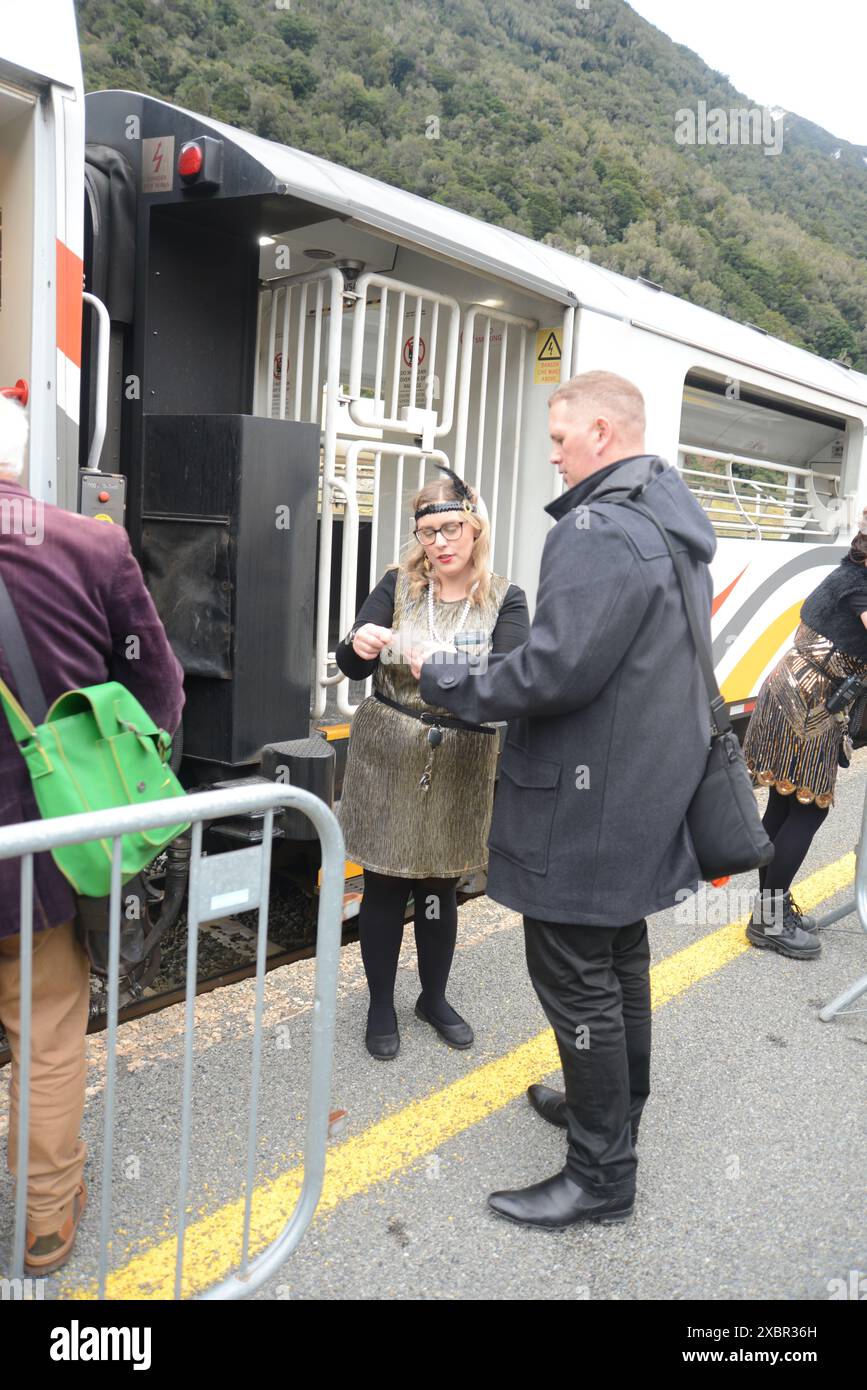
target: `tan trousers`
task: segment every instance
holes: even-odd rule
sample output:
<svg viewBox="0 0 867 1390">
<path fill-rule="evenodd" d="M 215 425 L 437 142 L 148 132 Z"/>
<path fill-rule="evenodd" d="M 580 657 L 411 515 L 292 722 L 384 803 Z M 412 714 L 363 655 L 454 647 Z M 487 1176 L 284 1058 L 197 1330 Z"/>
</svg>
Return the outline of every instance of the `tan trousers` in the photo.
<svg viewBox="0 0 867 1390">
<path fill-rule="evenodd" d="M 33 970 L 29 1156 L 27 1180 L 27 1230 L 39 1235 L 56 1232 L 70 1213 L 72 1200 L 82 1177 L 86 1148 L 79 1136 L 85 1101 L 85 1041 L 89 1004 L 89 963 L 76 938 L 72 921 L 33 935 Z M 16 1174 L 19 1103 L 20 1027 L 20 936 L 0 938 L 0 1019 L 7 1035 L 12 1055 L 11 1106 L 8 1143 L 8 1167 Z"/>
</svg>

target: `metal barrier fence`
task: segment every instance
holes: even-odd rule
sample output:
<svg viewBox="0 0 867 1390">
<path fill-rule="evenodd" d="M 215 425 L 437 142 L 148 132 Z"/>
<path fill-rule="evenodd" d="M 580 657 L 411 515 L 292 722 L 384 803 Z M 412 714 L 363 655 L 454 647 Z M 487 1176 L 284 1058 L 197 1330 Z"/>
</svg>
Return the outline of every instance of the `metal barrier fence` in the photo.
<svg viewBox="0 0 867 1390">
<path fill-rule="evenodd" d="M 867 795 L 865 795 L 860 836 L 856 851 L 855 898 L 817 919 L 817 929 L 824 930 L 856 911 L 861 930 L 867 934 Z M 818 1012 L 820 1021 L 830 1021 L 839 1014 L 867 1012 L 867 1010 L 856 1010 L 851 1008 L 852 1004 L 867 992 L 867 973 L 844 990 Z"/>
<path fill-rule="evenodd" d="M 253 1046 L 242 1248 L 240 1270 L 199 1296 L 208 1299 L 236 1298 L 257 1291 L 297 1247 L 315 1212 L 323 1185 L 329 1116 L 329 1098 L 342 912 L 344 845 L 339 824 L 327 805 L 306 791 L 276 784 L 192 794 L 182 802 L 183 816 L 192 826 L 187 925 L 186 1000 L 175 1298 L 181 1297 L 190 1151 L 198 926 L 224 915 L 230 905 L 239 910 L 259 909 Z M 322 846 L 322 875 L 318 916 L 311 1069 L 302 1186 L 298 1201 L 280 1234 L 252 1261 L 249 1250 L 261 1061 L 271 842 L 275 809 L 301 810 L 313 822 Z M 0 860 L 21 857 L 21 1023 L 18 1086 L 20 1101 L 12 1278 L 21 1280 L 24 1273 L 30 1096 L 34 855 L 61 846 L 103 839 L 113 841 L 107 1003 L 107 1050 L 99 1250 L 98 1297 L 105 1298 L 111 1206 L 121 907 L 121 835 L 177 824 L 181 802 L 170 798 L 144 805 L 26 823 L 0 829 Z M 203 823 L 228 815 L 264 813 L 262 844 L 212 855 L 201 855 Z"/>
</svg>

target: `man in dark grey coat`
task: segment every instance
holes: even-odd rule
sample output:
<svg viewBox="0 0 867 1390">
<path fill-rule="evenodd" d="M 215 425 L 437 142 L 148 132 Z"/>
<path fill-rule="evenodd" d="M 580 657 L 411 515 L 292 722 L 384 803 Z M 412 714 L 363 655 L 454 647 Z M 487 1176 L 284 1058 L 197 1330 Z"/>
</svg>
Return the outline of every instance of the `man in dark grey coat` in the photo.
<svg viewBox="0 0 867 1390">
<path fill-rule="evenodd" d="M 700 875 L 684 816 L 704 770 L 709 744 L 708 704 L 672 560 L 654 523 L 620 503 L 637 494 L 666 526 L 684 557 L 696 609 L 709 626 L 712 587 L 708 566 L 717 544 L 709 521 L 677 472 L 644 450 L 644 400 L 635 385 L 611 373 L 591 372 L 563 384 L 550 398 L 551 459 L 569 487 L 547 510 L 556 522 L 544 544 L 535 616 L 528 641 L 508 655 L 487 657 L 487 668 L 468 666 L 461 654 L 440 654 L 417 668 L 423 699 L 469 721 L 509 720 L 490 834 L 489 896 L 523 914 L 528 971 L 558 1041 L 566 1095 L 532 1086 L 529 1099 L 545 1118 L 568 1129 L 567 1167 L 552 1178 L 521 1191 L 494 1193 L 488 1201 L 496 1212 L 519 1223 L 556 1228 L 584 1219 L 610 1222 L 629 1218 L 635 1195 L 637 1125 L 649 1091 L 650 1003 L 647 915 L 675 904 L 679 891 L 696 888 Z"/>
</svg>

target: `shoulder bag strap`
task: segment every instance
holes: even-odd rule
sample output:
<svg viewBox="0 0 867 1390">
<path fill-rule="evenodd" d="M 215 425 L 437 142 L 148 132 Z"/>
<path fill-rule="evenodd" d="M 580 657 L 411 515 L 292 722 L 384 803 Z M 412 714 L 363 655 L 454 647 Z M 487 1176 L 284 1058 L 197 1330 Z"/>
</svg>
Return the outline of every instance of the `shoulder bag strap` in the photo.
<svg viewBox="0 0 867 1390">
<path fill-rule="evenodd" d="M 668 532 L 649 507 L 635 500 L 631 493 L 621 504 L 639 512 L 653 523 L 662 536 L 669 552 L 682 593 L 685 610 L 708 695 L 712 724 L 717 735 L 727 732 L 732 728 L 724 700 L 717 684 L 710 655 L 687 584 L 683 564 L 672 543 Z"/>
<path fill-rule="evenodd" d="M 43 723 L 48 708 L 46 699 L 15 609 L 4 580 L 0 574 L 0 639 L 17 689 L 20 702 L 35 724 Z"/>
</svg>

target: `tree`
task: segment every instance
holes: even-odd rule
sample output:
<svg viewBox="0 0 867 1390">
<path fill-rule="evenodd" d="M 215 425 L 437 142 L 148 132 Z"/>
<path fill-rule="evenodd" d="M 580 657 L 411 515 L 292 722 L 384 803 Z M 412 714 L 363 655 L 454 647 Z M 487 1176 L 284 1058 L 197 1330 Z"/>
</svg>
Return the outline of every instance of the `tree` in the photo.
<svg viewBox="0 0 867 1390">
<path fill-rule="evenodd" d="M 309 54 L 315 46 L 319 36 L 317 27 L 305 18 L 292 12 L 282 11 L 277 16 L 277 31 L 280 37 L 288 47 Z"/>
</svg>

